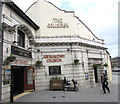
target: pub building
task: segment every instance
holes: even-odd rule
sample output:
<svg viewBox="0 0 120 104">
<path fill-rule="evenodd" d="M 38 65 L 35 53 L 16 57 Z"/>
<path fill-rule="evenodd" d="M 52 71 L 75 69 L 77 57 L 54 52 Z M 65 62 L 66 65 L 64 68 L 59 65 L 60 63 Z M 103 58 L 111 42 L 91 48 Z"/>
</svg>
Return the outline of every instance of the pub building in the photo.
<svg viewBox="0 0 120 104">
<path fill-rule="evenodd" d="M 108 52 L 103 39 L 100 39 L 94 35 L 90 29 L 77 17 L 75 16 L 74 11 L 70 11 L 62 10 L 50 2 L 42 0 L 38 0 L 29 7 L 25 13 L 12 1 L 7 2 L 3 1 L 2 16 L 3 53 L 2 74 L 2 102 L 13 102 L 15 97 L 16 96 L 26 91 L 43 90 L 50 90 L 50 81 L 53 77 L 57 77 L 61 79 L 65 77 L 69 80 L 74 79 L 77 81 L 79 88 L 95 87 L 97 83 L 100 83 L 100 77 L 103 72 L 106 73 L 110 82 L 112 81 L 112 76 L 110 60 L 110 56 Z M 36 65 L 39 61 L 39 67 Z M 107 65 L 107 67 L 104 66 Z"/>
</svg>

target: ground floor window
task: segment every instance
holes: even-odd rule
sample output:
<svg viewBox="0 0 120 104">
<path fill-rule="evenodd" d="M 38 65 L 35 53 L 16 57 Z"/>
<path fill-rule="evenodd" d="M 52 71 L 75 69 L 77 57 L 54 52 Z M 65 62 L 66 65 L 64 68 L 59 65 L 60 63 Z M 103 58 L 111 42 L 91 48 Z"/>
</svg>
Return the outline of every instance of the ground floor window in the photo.
<svg viewBox="0 0 120 104">
<path fill-rule="evenodd" d="M 61 74 L 61 66 L 49 66 L 49 75 L 56 75 Z"/>
<path fill-rule="evenodd" d="M 33 69 L 31 68 L 32 69 L 27 69 L 26 77 L 27 75 L 26 80 L 27 78 L 27 84 L 33 84 Z"/>
</svg>

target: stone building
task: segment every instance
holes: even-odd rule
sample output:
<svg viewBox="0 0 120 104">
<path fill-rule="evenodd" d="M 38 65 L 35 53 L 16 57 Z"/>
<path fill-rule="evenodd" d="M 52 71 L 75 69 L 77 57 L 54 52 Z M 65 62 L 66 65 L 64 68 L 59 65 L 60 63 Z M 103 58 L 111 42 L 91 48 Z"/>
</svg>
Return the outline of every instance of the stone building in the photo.
<svg viewBox="0 0 120 104">
<path fill-rule="evenodd" d="M 12 1 L 8 2 L 3 2 L 2 14 L 3 50 L 2 79 L 2 102 L 10 101 L 10 99 L 12 103 L 14 96 L 15 96 L 27 90 L 49 90 L 50 83 L 50 79 L 57 76 L 62 79 L 65 77 L 69 80 L 73 79 L 77 80 L 79 88 L 95 87 L 96 83 L 100 83 L 100 77 L 103 72 L 106 72 L 110 81 L 112 80 L 110 58 L 109 60 L 110 55 L 109 55 L 105 46 L 104 40 L 97 38 L 92 32 L 79 18 L 75 16 L 73 11 L 68 11 L 62 10 L 58 8 L 53 4 L 47 1 L 40 0 L 32 4 L 25 13 Z M 40 67 L 36 67 L 36 62 L 41 62 Z M 108 66 L 106 69 L 103 64 L 107 64 Z M 15 60 L 10 60 L 13 56 Z"/>
</svg>

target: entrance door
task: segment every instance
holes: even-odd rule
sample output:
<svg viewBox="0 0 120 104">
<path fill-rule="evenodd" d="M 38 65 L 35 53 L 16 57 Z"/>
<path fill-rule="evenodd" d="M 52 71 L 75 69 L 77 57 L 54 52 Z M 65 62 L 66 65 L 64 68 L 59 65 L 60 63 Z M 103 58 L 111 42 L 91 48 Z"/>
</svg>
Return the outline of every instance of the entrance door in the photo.
<svg viewBox="0 0 120 104">
<path fill-rule="evenodd" d="M 12 67 L 12 71 L 11 69 L 12 75 L 12 82 L 13 92 L 13 96 L 17 96 L 16 95 L 21 93 L 24 92 L 24 67 Z"/>
<path fill-rule="evenodd" d="M 34 77 L 33 79 L 34 68 L 27 67 L 27 68 L 24 66 L 11 66 L 11 88 L 10 99 L 11 101 L 9 102 L 13 102 L 13 97 L 19 94 L 24 92 L 25 90 L 29 90 L 34 89 Z"/>
<path fill-rule="evenodd" d="M 97 68 L 98 67 L 94 66 L 94 70 L 95 82 L 98 83 L 98 79 Z"/>
<path fill-rule="evenodd" d="M 24 73 L 24 77 L 25 75 L 24 80 L 24 90 L 35 90 L 34 85 L 34 68 L 32 67 L 26 67 Z"/>
</svg>

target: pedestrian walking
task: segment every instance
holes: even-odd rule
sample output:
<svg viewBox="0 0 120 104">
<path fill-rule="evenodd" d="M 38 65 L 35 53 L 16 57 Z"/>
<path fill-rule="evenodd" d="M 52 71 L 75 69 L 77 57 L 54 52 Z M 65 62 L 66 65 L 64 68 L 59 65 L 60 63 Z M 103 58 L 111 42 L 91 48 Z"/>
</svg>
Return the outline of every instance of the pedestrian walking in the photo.
<svg viewBox="0 0 120 104">
<path fill-rule="evenodd" d="M 65 76 L 64 78 L 63 81 L 63 87 L 65 87 L 67 81 Z"/>
<path fill-rule="evenodd" d="M 74 90 L 75 90 L 77 82 L 77 80 L 76 82 L 73 78 L 71 81 L 72 81 L 74 86 Z"/>
<path fill-rule="evenodd" d="M 110 92 L 110 90 L 108 86 L 108 81 L 106 80 L 108 80 L 106 75 L 105 74 L 104 72 L 102 76 L 101 75 L 101 80 L 102 84 L 103 94 L 107 93 L 106 92 L 106 88 L 108 92 L 109 94 Z"/>
</svg>

